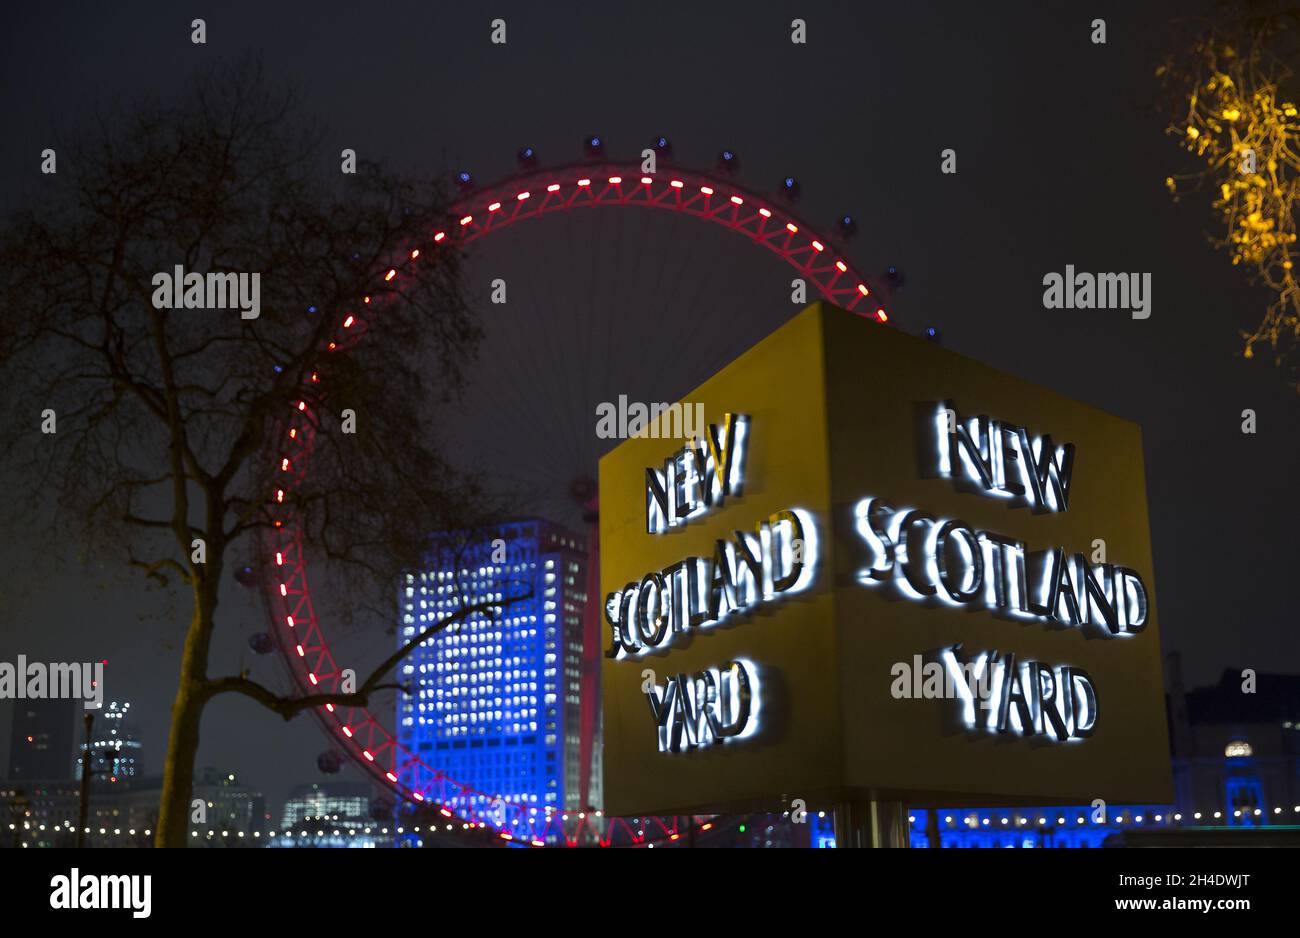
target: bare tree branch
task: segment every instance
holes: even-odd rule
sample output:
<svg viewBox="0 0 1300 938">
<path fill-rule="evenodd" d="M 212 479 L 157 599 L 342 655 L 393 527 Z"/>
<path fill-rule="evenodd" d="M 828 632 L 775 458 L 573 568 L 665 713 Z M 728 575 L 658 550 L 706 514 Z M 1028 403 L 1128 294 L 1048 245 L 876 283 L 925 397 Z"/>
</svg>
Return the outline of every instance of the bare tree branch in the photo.
<svg viewBox="0 0 1300 938">
<path fill-rule="evenodd" d="M 328 704 L 363 707 L 368 706 L 370 695 L 382 688 L 401 685 L 385 685 L 381 683 L 384 677 L 423 642 L 433 635 L 482 612 L 499 612 L 503 608 L 532 598 L 533 589 L 519 596 L 468 605 L 447 617 L 427 627 L 373 670 L 356 692 L 287 697 L 275 694 L 263 686 L 242 675 L 209 680 L 205 685 L 208 698 L 226 693 L 238 693 L 251 698 L 283 716 L 287 720 L 305 710 Z"/>
</svg>

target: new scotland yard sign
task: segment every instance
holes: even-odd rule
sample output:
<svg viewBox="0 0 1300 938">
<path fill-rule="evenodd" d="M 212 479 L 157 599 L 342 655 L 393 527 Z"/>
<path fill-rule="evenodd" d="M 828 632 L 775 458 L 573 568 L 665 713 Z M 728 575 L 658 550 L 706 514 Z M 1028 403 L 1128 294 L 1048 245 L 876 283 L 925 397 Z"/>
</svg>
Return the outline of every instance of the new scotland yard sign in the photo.
<svg viewBox="0 0 1300 938">
<path fill-rule="evenodd" d="M 937 347 L 816 303 L 689 394 L 710 417 L 702 437 L 668 452 L 662 440 L 628 439 L 601 461 L 601 559 L 607 642 L 604 671 L 606 808 L 616 814 L 788 808 L 791 798 L 822 805 L 874 796 L 925 804 L 1170 800 L 1171 790 L 1140 435 L 1135 426 Z"/>
</svg>

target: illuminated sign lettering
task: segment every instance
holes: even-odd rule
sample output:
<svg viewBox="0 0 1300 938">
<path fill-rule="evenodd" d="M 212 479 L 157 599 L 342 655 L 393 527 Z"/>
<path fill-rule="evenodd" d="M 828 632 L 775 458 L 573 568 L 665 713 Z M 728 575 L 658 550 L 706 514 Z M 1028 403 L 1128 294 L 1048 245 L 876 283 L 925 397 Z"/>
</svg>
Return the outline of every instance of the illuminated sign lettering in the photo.
<svg viewBox="0 0 1300 938">
<path fill-rule="evenodd" d="M 1053 667 L 1034 661 L 1018 661 L 1014 653 L 983 652 L 970 662 L 961 662 L 958 657 L 962 646 L 958 644 L 943 650 L 941 658 L 962 703 L 962 719 L 969 729 L 1024 736 L 1043 736 L 1056 741 L 1080 740 L 1092 735 L 1098 715 L 1097 697 L 1091 677 L 1083 669 L 1063 666 Z M 992 691 L 986 700 L 977 700 L 976 684 L 990 683 Z M 977 704 L 988 708 L 988 716 L 981 718 L 976 712 Z"/>
<path fill-rule="evenodd" d="M 855 507 L 856 530 L 869 552 L 869 563 L 859 571 L 859 582 L 868 586 L 890 579 L 901 595 L 914 600 L 936 599 L 953 606 L 976 604 L 996 612 L 1073 627 L 1091 626 L 1101 636 L 1114 637 L 1140 632 L 1147 622 L 1147 590 L 1139 574 L 1130 568 L 1106 563 L 1090 564 L 1082 553 L 1068 555 L 1063 547 L 1027 553 L 1024 542 L 974 527 L 963 521 L 942 519 L 920 510 L 895 507 L 876 497 L 867 497 Z"/>
<path fill-rule="evenodd" d="M 887 581 L 902 598 L 957 607 L 982 607 L 992 614 L 1087 630 L 1108 639 L 1142 632 L 1148 619 L 1148 592 L 1139 573 L 1129 567 L 1088 561 L 1084 554 L 1056 547 L 1030 551 L 1017 539 L 869 495 L 854 506 L 854 527 L 867 554 L 857 582 L 876 589 Z M 689 556 L 606 595 L 604 614 L 611 636 L 605 655 L 613 660 L 666 652 L 693 633 L 812 584 L 818 534 L 810 513 L 786 508 L 727 539 L 717 539 L 711 556 Z M 942 649 L 940 659 L 955 684 L 963 722 L 970 730 L 1070 741 L 1090 737 L 1097 721 L 1098 699 L 1091 677 L 1081 668 L 1019 660 L 1014 653 L 988 650 L 962 662 L 960 644 Z M 1025 428 L 980 414 L 963 422 L 946 402 L 937 408 L 934 423 L 938 474 L 963 487 L 1030 506 L 1036 513 L 1067 510 L 1075 455 L 1074 444 L 1055 445 L 1050 435 L 1033 435 Z M 759 692 L 756 665 L 740 659 L 690 674 L 677 674 L 643 685 L 661 752 L 685 752 L 751 736 L 758 726 Z M 708 425 L 704 439 L 692 441 L 664 461 L 663 468 L 645 469 L 647 533 L 657 534 L 690 522 L 742 494 L 748 417 L 728 412 L 721 425 Z"/>
<path fill-rule="evenodd" d="M 663 685 L 651 684 L 645 692 L 658 735 L 658 747 L 660 752 L 682 752 L 745 738 L 753 733 L 758 723 L 759 696 L 757 672 L 751 662 L 742 659 L 728 662 L 718 668 L 709 668 L 691 675 L 680 674 L 667 678 Z"/>
<path fill-rule="evenodd" d="M 1023 541 L 975 527 L 961 519 L 942 519 L 921 509 L 895 506 L 871 495 L 858 502 L 854 510 L 855 529 L 867 552 L 867 564 L 858 571 L 858 582 L 872 588 L 888 580 L 902 598 L 957 607 L 981 606 L 995 614 L 1082 629 L 1104 638 L 1130 636 L 1144 630 L 1149 612 L 1148 593 L 1141 576 L 1132 568 L 1106 563 L 1090 564 L 1084 554 L 1057 547 L 1030 552 Z M 1099 710 L 1092 679 L 1082 669 L 1016 660 L 1014 653 L 987 651 L 964 663 L 957 658 L 960 644 L 943 650 L 940 657 L 959 692 L 966 727 L 1067 741 L 1091 736 Z M 1036 511 L 1066 511 L 1075 454 L 1074 444 L 1055 445 L 1049 435 L 1031 436 L 1027 429 L 982 415 L 962 421 L 946 401 L 936 408 L 934 423 L 938 475 L 979 492 L 1028 504 Z M 977 689 L 992 681 L 993 691 L 979 703 L 990 711 L 986 718 L 976 717 Z"/>
<path fill-rule="evenodd" d="M 810 515 L 798 509 L 785 509 L 758 523 L 754 533 L 735 531 L 732 540 L 717 539 L 712 557 L 689 557 L 609 594 L 605 601 L 605 617 L 611 631 L 611 643 L 605 653 L 607 657 L 618 658 L 667 648 L 692 631 L 715 625 L 731 613 L 742 612 L 759 603 L 805 589 L 811 580 L 816 548 L 816 532 Z"/>
<path fill-rule="evenodd" d="M 749 420 L 745 415 L 726 413 L 721 427 L 709 424 L 704 439 L 688 443 L 665 461 L 663 471 L 651 467 L 645 470 L 646 492 L 647 532 L 656 534 L 682 524 L 722 505 L 727 495 L 738 496 L 742 493 L 746 431 Z"/>
<path fill-rule="evenodd" d="M 1019 501 L 1039 511 L 1063 512 L 1067 509 L 1075 447 L 1071 443 L 1055 446 L 1050 435 L 1031 437 L 1026 428 L 980 415 L 963 423 L 953 408 L 940 403 L 935 416 L 936 442 L 939 475 L 946 478 L 961 477 L 991 495 Z"/>
<path fill-rule="evenodd" d="M 752 532 L 734 530 L 730 539 L 715 539 L 712 556 L 690 556 L 607 595 L 603 610 L 611 635 L 606 657 L 617 659 L 665 651 L 694 632 L 714 626 L 726 617 L 809 587 L 817 560 L 817 530 L 809 512 L 788 507 L 758 522 Z M 644 688 L 662 752 L 684 752 L 750 736 L 758 727 L 759 685 L 757 666 L 747 660 L 739 659 L 695 673 L 671 675 L 662 684 L 650 682 Z M 748 416 L 726 413 L 721 425 L 709 425 L 704 439 L 688 443 L 666 460 L 662 469 L 645 469 L 647 533 L 656 534 L 686 523 L 722 505 L 725 499 L 742 495 Z"/>
</svg>

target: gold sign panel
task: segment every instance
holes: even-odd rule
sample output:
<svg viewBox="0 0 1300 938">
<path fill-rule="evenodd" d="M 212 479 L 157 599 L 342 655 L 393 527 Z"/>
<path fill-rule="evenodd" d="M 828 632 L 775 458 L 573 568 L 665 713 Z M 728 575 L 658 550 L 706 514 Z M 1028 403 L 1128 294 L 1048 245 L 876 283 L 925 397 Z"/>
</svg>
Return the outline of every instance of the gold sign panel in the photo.
<svg viewBox="0 0 1300 938">
<path fill-rule="evenodd" d="M 1023 803 L 1168 802 L 1172 796 L 1141 438 L 1136 426 L 918 339 L 823 304 L 813 304 L 688 395 L 628 424 L 629 437 L 601 461 L 601 575 L 605 612 L 604 714 L 606 811 L 617 815 L 789 809 L 796 798 L 812 809 L 871 797 L 924 805 Z M 690 438 L 682 436 L 680 414 L 700 411 Z"/>
</svg>

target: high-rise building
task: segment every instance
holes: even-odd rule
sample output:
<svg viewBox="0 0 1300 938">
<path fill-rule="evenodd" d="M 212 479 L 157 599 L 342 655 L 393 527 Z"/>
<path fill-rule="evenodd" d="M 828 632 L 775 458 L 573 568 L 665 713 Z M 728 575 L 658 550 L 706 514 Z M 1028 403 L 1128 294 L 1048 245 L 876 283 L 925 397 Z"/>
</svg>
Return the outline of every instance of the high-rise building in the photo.
<svg viewBox="0 0 1300 938">
<path fill-rule="evenodd" d="M 437 536 L 418 570 L 405 573 L 401 589 L 399 643 L 403 644 L 464 606 L 530 593 L 530 598 L 501 606 L 499 615 L 478 613 L 428 638 L 402 662 L 402 677 L 412 691 L 398 696 L 398 740 L 430 766 L 484 794 L 464 796 L 479 810 L 489 810 L 495 798 L 533 808 L 581 809 L 581 699 L 586 556 L 584 540 L 552 522 L 531 518 L 476 531 Z M 594 757 L 589 802 L 601 803 L 599 762 Z"/>
<path fill-rule="evenodd" d="M 75 716 L 79 701 L 72 699 L 24 699 L 14 701 L 9 769 L 9 779 L 14 782 L 23 782 L 34 779 L 55 781 L 70 779 Z"/>
<path fill-rule="evenodd" d="M 130 717 L 131 703 L 114 701 L 105 708 L 96 712 L 92 730 L 92 781 L 96 783 L 112 784 L 141 778 L 144 773 L 140 732 Z M 81 778 L 81 754 L 86 748 L 83 740 L 79 743 L 75 778 Z"/>
</svg>

